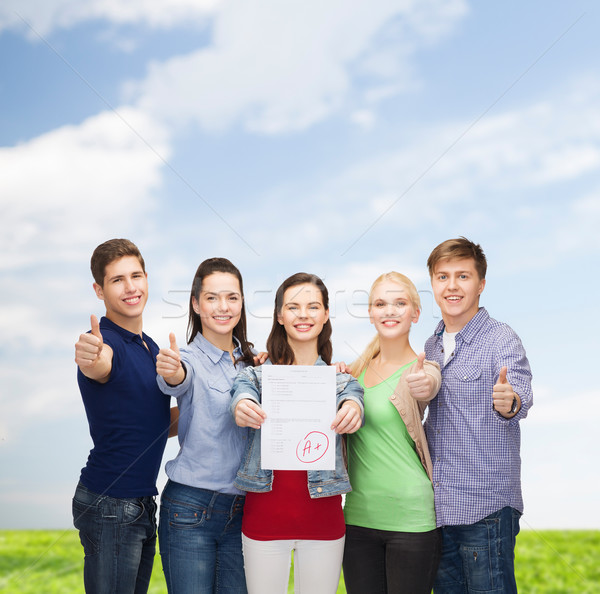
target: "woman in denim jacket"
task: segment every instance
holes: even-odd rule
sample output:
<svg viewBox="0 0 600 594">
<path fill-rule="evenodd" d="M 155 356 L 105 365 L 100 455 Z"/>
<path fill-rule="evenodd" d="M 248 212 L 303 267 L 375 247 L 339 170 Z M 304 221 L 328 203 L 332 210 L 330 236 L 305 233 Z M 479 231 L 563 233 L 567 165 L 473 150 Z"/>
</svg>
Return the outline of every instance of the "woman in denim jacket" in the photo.
<svg viewBox="0 0 600 594">
<path fill-rule="evenodd" d="M 289 575 L 291 552 L 294 551 L 295 582 L 296 590 L 316 594 L 332 594 L 336 592 L 339 580 L 345 537 L 345 528 L 340 495 L 351 490 L 342 456 L 341 434 L 356 432 L 363 423 L 362 389 L 356 380 L 347 374 L 338 373 L 336 379 L 336 402 L 338 411 L 331 427 L 336 433 L 336 469 L 328 471 L 261 470 L 260 453 L 260 427 L 266 417 L 261 405 L 262 372 L 260 368 L 248 367 L 239 374 L 233 384 L 231 410 L 239 427 L 250 427 L 250 434 L 244 457 L 234 484 L 247 492 L 242 528 L 242 538 L 246 577 L 249 594 L 279 594 L 286 591 Z M 332 352 L 327 289 L 317 276 L 299 272 L 288 279 L 277 289 L 273 326 L 267 342 L 270 363 L 286 365 L 330 365 Z"/>
</svg>

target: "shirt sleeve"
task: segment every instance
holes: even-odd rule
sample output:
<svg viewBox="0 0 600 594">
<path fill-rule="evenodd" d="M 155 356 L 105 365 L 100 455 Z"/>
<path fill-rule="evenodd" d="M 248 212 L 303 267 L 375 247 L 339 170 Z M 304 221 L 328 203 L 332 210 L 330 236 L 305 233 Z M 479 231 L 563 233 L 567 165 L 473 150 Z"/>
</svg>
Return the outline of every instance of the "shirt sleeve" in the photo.
<svg viewBox="0 0 600 594">
<path fill-rule="evenodd" d="M 337 373 L 336 384 L 336 405 L 338 410 L 345 400 L 351 400 L 357 402 L 360 407 L 362 420 L 364 424 L 364 391 L 361 385 L 355 378 L 348 374 Z"/>
<path fill-rule="evenodd" d="M 508 421 L 512 423 L 517 422 L 526 417 L 529 409 L 533 404 L 533 396 L 531 384 L 532 374 L 525 350 L 518 336 L 510 327 L 506 326 L 494 350 L 494 383 L 496 383 L 502 367 L 507 366 L 507 380 L 521 400 L 521 407 L 518 413 Z"/>
<path fill-rule="evenodd" d="M 235 409 L 238 403 L 244 399 L 250 399 L 260 404 L 261 400 L 261 392 L 255 369 L 254 367 L 247 367 L 239 372 L 234 381 L 231 390 L 232 402 L 231 400 L 230 411 L 232 415 L 235 413 Z"/>
</svg>

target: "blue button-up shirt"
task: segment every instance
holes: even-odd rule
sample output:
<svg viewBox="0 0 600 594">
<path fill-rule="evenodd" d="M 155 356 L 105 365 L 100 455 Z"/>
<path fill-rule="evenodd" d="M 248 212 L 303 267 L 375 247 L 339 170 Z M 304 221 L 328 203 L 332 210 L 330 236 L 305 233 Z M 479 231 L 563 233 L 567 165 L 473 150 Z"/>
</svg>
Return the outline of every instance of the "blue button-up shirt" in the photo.
<svg viewBox="0 0 600 594">
<path fill-rule="evenodd" d="M 180 413 L 178 427 L 180 450 L 176 458 L 166 463 L 166 473 L 171 480 L 186 485 L 231 494 L 245 494 L 233 485 L 247 441 L 248 429 L 237 427 L 230 413 L 230 390 L 237 373 L 245 366 L 240 363 L 234 366 L 229 353 L 218 348 L 208 341 L 202 334 L 198 333 L 192 342 L 186 347 L 181 349 L 181 360 L 186 369 L 186 376 L 183 382 L 175 387 L 169 386 L 161 376 L 157 377 L 158 384 L 163 393 L 176 397 Z M 234 357 L 242 356 L 239 345 L 234 351 Z"/>
<path fill-rule="evenodd" d="M 455 349 L 445 365 L 443 341 L 444 323 L 440 322 L 433 336 L 428 339 L 425 346 L 426 358 L 439 363 L 442 371 L 442 386 L 436 398 L 431 401 L 425 427 L 433 465 L 433 479 L 437 526 L 471 524 L 508 505 L 523 512 L 520 473 L 520 432 L 519 421 L 525 417 L 533 403 L 530 367 L 520 339 L 508 325 L 492 319 L 483 307 L 456 335 Z M 508 367 L 507 380 L 521 399 L 521 410 L 512 418 L 507 420 L 493 409 L 493 387 L 503 366 Z"/>
</svg>

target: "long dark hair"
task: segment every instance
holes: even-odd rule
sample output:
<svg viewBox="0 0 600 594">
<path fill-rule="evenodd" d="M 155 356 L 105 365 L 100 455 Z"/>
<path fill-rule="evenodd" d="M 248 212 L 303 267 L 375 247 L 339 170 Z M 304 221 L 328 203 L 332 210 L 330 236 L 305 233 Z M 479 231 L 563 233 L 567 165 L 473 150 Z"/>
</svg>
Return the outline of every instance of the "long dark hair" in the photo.
<svg viewBox="0 0 600 594">
<path fill-rule="evenodd" d="M 242 277 L 240 271 L 228 260 L 224 258 L 211 258 L 202 262 L 199 266 L 195 274 L 190 295 L 189 308 L 188 328 L 187 332 L 188 344 L 192 342 L 198 333 L 202 333 L 202 321 L 200 316 L 194 311 L 193 304 L 193 299 L 199 300 L 204 278 L 216 272 L 227 273 L 234 275 L 237 279 L 239 283 L 242 300 L 241 316 L 239 321 L 233 330 L 233 335 L 240 343 L 242 354 L 236 363 L 240 361 L 252 366 L 254 360 L 254 356 L 252 352 L 253 344 L 247 340 L 247 332 L 246 315 Z"/>
<path fill-rule="evenodd" d="M 293 275 L 286 279 L 277 290 L 276 295 L 272 329 L 267 340 L 267 349 L 269 358 L 273 364 L 290 365 L 294 363 L 294 353 L 288 342 L 287 334 L 284 327 L 278 321 L 278 317 L 282 312 L 284 292 L 291 287 L 303 284 L 311 284 L 319 289 L 325 310 L 329 309 L 328 291 L 322 280 L 317 275 L 300 272 Z M 318 338 L 317 349 L 318 353 L 327 365 L 331 364 L 332 354 L 332 345 L 331 341 L 332 325 L 328 318 Z"/>
</svg>

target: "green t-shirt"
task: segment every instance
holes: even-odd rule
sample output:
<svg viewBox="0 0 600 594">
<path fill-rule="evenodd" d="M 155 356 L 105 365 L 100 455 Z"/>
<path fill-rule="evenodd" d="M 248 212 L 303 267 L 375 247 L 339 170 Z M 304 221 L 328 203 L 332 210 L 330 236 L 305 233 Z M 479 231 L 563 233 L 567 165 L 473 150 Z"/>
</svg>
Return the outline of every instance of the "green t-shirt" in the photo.
<svg viewBox="0 0 600 594">
<path fill-rule="evenodd" d="M 344 511 L 346 524 L 382 530 L 409 532 L 423 532 L 435 529 L 434 495 L 432 485 L 416 451 L 414 442 L 397 410 L 389 400 L 403 372 L 412 362 L 396 371 L 391 377 L 368 389 L 364 385 L 364 370 L 358 379 L 364 390 L 365 425 L 358 432 L 348 435 L 348 467 L 352 491 L 346 495 Z"/>
</svg>

